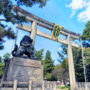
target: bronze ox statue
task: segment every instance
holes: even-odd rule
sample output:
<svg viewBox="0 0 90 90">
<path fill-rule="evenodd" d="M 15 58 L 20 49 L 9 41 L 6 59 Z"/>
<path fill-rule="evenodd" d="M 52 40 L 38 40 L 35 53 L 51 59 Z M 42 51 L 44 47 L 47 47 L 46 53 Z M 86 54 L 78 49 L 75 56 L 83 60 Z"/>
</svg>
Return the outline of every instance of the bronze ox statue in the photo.
<svg viewBox="0 0 90 90">
<path fill-rule="evenodd" d="M 25 35 L 22 39 L 20 43 L 20 45 L 19 49 L 17 45 L 16 44 L 14 50 L 12 51 L 12 55 L 16 57 L 21 57 L 30 58 L 34 58 L 35 56 L 34 50 L 34 46 L 32 44 L 33 40 L 28 36 Z"/>
</svg>

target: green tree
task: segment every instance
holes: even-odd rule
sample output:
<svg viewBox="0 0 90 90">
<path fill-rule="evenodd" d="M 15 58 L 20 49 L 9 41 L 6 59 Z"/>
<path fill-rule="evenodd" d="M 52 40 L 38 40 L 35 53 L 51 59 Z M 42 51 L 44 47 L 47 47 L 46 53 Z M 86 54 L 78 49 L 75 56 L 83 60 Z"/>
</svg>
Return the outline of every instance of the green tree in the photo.
<svg viewBox="0 0 90 90">
<path fill-rule="evenodd" d="M 23 20 L 21 16 L 20 18 L 15 12 L 13 9 L 13 5 L 16 4 L 18 6 L 23 6 L 30 7 L 36 4 L 39 4 L 39 8 L 40 7 L 46 6 L 45 5 L 48 0 L 12 0 L 14 1 L 10 0 L 0 0 L 0 15 L 3 15 L 5 19 L 0 19 L 0 21 L 9 21 L 13 23 L 20 22 L 24 21 Z M 17 21 L 18 20 L 20 21 Z"/>
<path fill-rule="evenodd" d="M 59 80 L 64 82 L 64 84 L 69 77 L 69 75 L 68 71 L 69 73 L 68 68 L 68 62 L 66 57 L 62 62 L 61 64 L 55 66 L 55 68 L 52 73 L 52 77 L 56 80 Z"/>
<path fill-rule="evenodd" d="M 0 63 L 4 64 L 4 60 L 6 59 L 10 59 L 10 54 L 9 53 L 5 53 L 2 58 L 1 56 L 0 59 Z"/>
<path fill-rule="evenodd" d="M 4 59 L 8 58 L 9 59 L 10 59 L 10 55 L 11 54 L 7 53 L 6 54 L 5 53 L 3 57 L 0 57 L 0 79 L 3 75 L 4 67 Z"/>
<path fill-rule="evenodd" d="M 90 82 L 90 47 L 88 48 L 84 48 L 84 53 L 85 61 L 86 69 L 87 81 Z"/>
<path fill-rule="evenodd" d="M 41 61 L 43 65 L 43 55 L 44 49 L 42 49 L 40 50 L 35 52 L 35 54 L 39 61 Z"/>
<path fill-rule="evenodd" d="M 9 39 L 15 39 L 15 37 L 16 37 L 14 32 L 12 31 L 10 27 L 6 30 L 5 27 L 0 26 L 0 49 L 3 49 L 4 47 L 3 43 L 6 41 L 2 38 L 7 37 Z"/>
<path fill-rule="evenodd" d="M 86 28 L 85 28 L 81 37 L 83 40 L 88 40 L 90 43 L 90 21 L 86 24 Z"/>
<path fill-rule="evenodd" d="M 15 34 L 8 25 L 6 27 L 5 23 L 2 23 L 1 21 L 10 22 L 13 24 L 18 23 L 26 22 L 26 21 L 25 17 L 21 16 L 23 17 L 17 15 L 13 8 L 15 7 L 13 7 L 15 3 L 17 6 L 23 6 L 30 7 L 36 4 L 39 4 L 39 8 L 40 7 L 46 6 L 45 5 L 48 0 L 0 0 L 0 15 L 4 16 L 2 17 L 5 17 L 0 19 L 0 49 L 3 49 L 4 47 L 2 42 L 4 37 L 6 37 L 14 39 L 15 38 Z"/>
<path fill-rule="evenodd" d="M 84 52 L 85 62 L 86 66 L 89 65 L 90 65 L 90 48 L 84 48 Z"/>
<path fill-rule="evenodd" d="M 75 68 L 76 80 L 79 82 L 84 82 L 84 72 L 82 60 L 82 52 L 81 48 L 73 48 L 73 52 L 74 64 Z M 84 54 L 85 60 L 84 59 L 85 62 L 86 70 L 87 74 L 86 72 L 87 77 L 87 81 L 90 81 L 90 48 L 84 48 Z"/>
<path fill-rule="evenodd" d="M 2 57 L 0 55 L 0 64 L 2 61 Z"/>
<path fill-rule="evenodd" d="M 60 63 L 58 66 L 57 64 L 52 72 L 52 78 L 57 81 L 58 80 L 62 80 L 62 67 Z"/>
<path fill-rule="evenodd" d="M 6 58 L 10 59 L 10 55 L 11 54 L 8 53 L 4 54 L 3 59 L 7 59 Z"/>
<path fill-rule="evenodd" d="M 61 45 L 62 50 L 58 52 L 57 52 L 59 56 L 59 59 L 58 60 L 60 64 L 61 65 L 57 66 L 58 70 L 53 70 L 58 73 L 57 74 L 56 76 L 59 77 L 56 79 L 63 81 L 64 81 L 64 84 L 69 77 L 69 73 L 67 72 L 69 72 L 68 68 L 68 64 L 67 53 L 67 46 L 62 44 Z M 59 70 L 60 70 L 60 71 L 59 72 Z"/>
<path fill-rule="evenodd" d="M 86 25 L 86 26 L 81 37 L 83 41 L 84 47 L 90 47 L 90 20 Z"/>
<path fill-rule="evenodd" d="M 0 78 L 3 76 L 4 64 L 0 63 Z"/>
<path fill-rule="evenodd" d="M 61 63 L 67 55 L 67 46 L 62 44 L 61 45 L 62 50 L 59 52 L 60 51 L 57 52 L 59 56 L 58 62 L 59 61 Z"/>
<path fill-rule="evenodd" d="M 84 52 L 85 62 L 86 68 L 87 74 L 86 72 L 87 77 L 87 81 L 90 81 L 90 21 L 86 23 L 86 26 L 81 37 L 85 46 L 84 45 L 85 49 L 84 47 Z M 88 48 L 87 49 L 87 47 L 88 47 Z"/>
<path fill-rule="evenodd" d="M 44 73 L 45 77 L 47 80 L 51 80 L 51 75 L 50 75 L 52 71 L 54 68 L 54 61 L 52 60 L 50 51 L 47 51 L 45 56 L 44 63 Z M 48 79 L 48 77 L 49 77 L 49 78 Z"/>
<path fill-rule="evenodd" d="M 76 81 L 79 82 L 83 82 L 84 80 L 84 75 L 83 68 L 82 57 L 82 53 L 81 48 L 74 48 L 73 46 L 73 53 L 74 63 L 75 71 Z"/>
</svg>

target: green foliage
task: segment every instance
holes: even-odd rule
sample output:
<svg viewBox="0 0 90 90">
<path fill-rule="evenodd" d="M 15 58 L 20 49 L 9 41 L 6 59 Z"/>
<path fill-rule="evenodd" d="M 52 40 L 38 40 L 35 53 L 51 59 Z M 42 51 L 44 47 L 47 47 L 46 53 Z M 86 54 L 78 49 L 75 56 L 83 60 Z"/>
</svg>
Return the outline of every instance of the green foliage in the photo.
<svg viewBox="0 0 90 90">
<path fill-rule="evenodd" d="M 7 58 L 9 59 L 10 58 L 10 54 L 8 53 L 6 53 L 6 55 L 5 53 L 3 57 L 0 57 L 0 79 L 2 77 L 4 69 L 4 59 Z"/>
<path fill-rule="evenodd" d="M 58 61 L 61 63 L 64 59 L 66 55 L 67 57 L 67 46 L 62 44 L 61 46 L 62 50 L 59 52 L 57 52 L 59 56 L 59 57 Z"/>
<path fill-rule="evenodd" d="M 3 29 L 5 28 L 1 26 L 0 29 L 0 41 L 2 41 L 4 37 L 6 37 L 10 39 L 10 38 L 13 39 L 15 38 L 15 33 L 11 30 L 13 29 L 9 28 L 7 30 Z"/>
<path fill-rule="evenodd" d="M 86 70 L 87 74 L 86 72 L 87 77 L 87 81 L 90 81 L 90 25 L 90 21 L 88 22 L 87 22 L 86 26 L 81 37 L 84 43 L 87 44 L 87 45 L 89 48 L 84 48 L 84 54 L 85 62 Z"/>
<path fill-rule="evenodd" d="M 41 61 L 44 67 L 44 75 L 45 79 L 50 80 L 52 80 L 52 76 L 51 73 L 54 68 L 54 63 L 51 57 L 51 55 L 50 51 L 47 51 L 44 59 L 43 56 L 44 49 L 42 49 L 40 50 L 35 52 L 35 54 L 39 61 Z"/>
<path fill-rule="evenodd" d="M 15 39 L 16 35 L 15 37 L 15 34 L 10 27 L 8 28 L 6 28 L 2 26 L 0 26 L 0 49 L 3 49 L 4 48 L 3 43 L 6 41 L 2 38 L 7 37 L 9 39 Z"/>
<path fill-rule="evenodd" d="M 56 65 L 53 71 L 52 72 L 52 77 L 56 80 L 62 80 L 62 69 L 61 65 Z"/>
<path fill-rule="evenodd" d="M 51 73 L 46 73 L 45 78 L 48 80 L 52 80 L 52 76 Z"/>
<path fill-rule="evenodd" d="M 24 0 L 16 0 L 18 5 L 23 5 L 24 3 L 25 6 L 29 6 L 30 7 L 35 4 L 39 4 L 39 7 L 42 7 L 46 5 L 46 2 L 49 0 L 26 0 L 28 1 Z"/>
<path fill-rule="evenodd" d="M 76 81 L 80 82 L 84 82 L 84 75 L 83 68 L 82 57 L 82 53 L 81 48 L 73 48 L 73 52 L 74 64 L 76 77 Z M 60 56 L 59 62 L 62 64 L 61 67 L 57 67 L 60 68 L 60 69 L 55 69 L 53 73 L 56 73 L 53 75 L 57 75 L 57 79 L 59 75 L 59 80 L 60 79 L 62 78 L 63 74 L 63 72 L 62 74 L 63 70 L 62 68 L 66 69 L 67 72 L 68 70 L 67 71 L 68 66 L 67 68 L 68 63 L 64 64 L 66 63 L 63 64 L 63 61 L 65 57 L 67 54 L 67 47 L 63 45 L 64 46 L 60 46 L 62 47 L 62 51 L 58 52 L 59 58 Z M 89 75 L 90 77 L 90 72 L 89 67 L 90 69 L 90 48 L 86 48 L 87 49 L 84 49 L 85 62 L 87 73 L 87 80 L 90 81 L 90 80 L 89 77 L 90 79 Z M 62 72 L 58 71 L 60 70 L 61 68 L 61 70 Z M 60 77 L 61 74 L 62 76 Z"/>
<path fill-rule="evenodd" d="M 68 68 L 68 63 L 67 58 L 63 60 L 61 64 L 55 66 L 55 67 L 52 73 L 52 77 L 56 80 L 58 80 L 62 81 L 63 80 L 65 84 L 66 80 L 69 78 L 69 74 L 68 71 L 69 73 Z"/>
<path fill-rule="evenodd" d="M 0 62 L 0 79 L 2 77 L 4 68 L 4 64 L 1 64 Z"/>
<path fill-rule="evenodd" d="M 9 53 L 5 53 L 2 58 L 1 56 L 0 59 L 0 63 L 4 64 L 4 60 L 6 59 L 10 59 L 10 54 Z"/>
<path fill-rule="evenodd" d="M 85 48 L 84 51 L 85 63 L 86 66 L 86 70 L 87 74 L 86 72 L 87 77 L 87 81 L 90 82 L 90 48 Z"/>
<path fill-rule="evenodd" d="M 86 26 L 81 37 L 83 41 L 83 47 L 88 48 L 86 47 L 90 47 L 90 20 L 86 25 Z"/>
<path fill-rule="evenodd" d="M 43 55 L 44 49 L 42 49 L 40 50 L 35 52 L 35 54 L 39 61 L 41 61 L 43 65 Z"/>
<path fill-rule="evenodd" d="M 57 86 L 57 90 L 70 90 L 70 86 Z"/>
<path fill-rule="evenodd" d="M 90 64 L 86 66 L 86 71 L 87 73 L 86 72 L 87 78 L 87 82 L 90 82 Z"/>
<path fill-rule="evenodd" d="M 2 57 L 0 55 L 0 64 L 2 61 Z"/>
<path fill-rule="evenodd" d="M 86 28 L 85 28 L 83 33 L 81 37 L 83 40 L 88 40 L 90 43 L 90 21 L 86 24 Z"/>
<path fill-rule="evenodd" d="M 19 22 L 19 23 L 23 21 L 25 21 L 24 17 L 19 16 L 14 12 L 13 8 L 13 4 L 14 4 L 12 0 L 0 0 L 0 14 L 4 16 L 6 20 L 7 21 L 11 21 L 9 22 L 15 23 Z M 17 4 L 15 5 L 22 6 L 24 5 L 25 6 L 31 7 L 32 5 L 39 4 L 39 7 L 43 7 L 46 3 L 48 0 L 15 0 L 13 1 Z M 19 21 L 18 22 L 18 20 L 19 20 Z"/>
<path fill-rule="evenodd" d="M 64 28 L 60 26 L 55 24 L 56 23 L 52 23 L 54 24 L 54 27 L 52 33 L 52 39 L 54 37 L 58 42 L 58 38 L 61 30 L 62 29 Z"/>
<path fill-rule="evenodd" d="M 59 56 L 58 62 L 59 60 L 60 64 L 56 66 L 52 74 L 54 77 L 55 75 L 56 80 L 61 80 L 62 81 L 63 79 L 64 83 L 69 77 L 69 75 L 68 71 L 69 73 L 68 68 L 68 61 L 67 60 L 69 59 L 66 58 L 67 54 L 67 46 L 62 44 L 61 46 L 62 50 L 61 50 L 58 52 L 57 52 Z"/>
<path fill-rule="evenodd" d="M 2 43 L 0 41 L 0 49 L 1 51 L 4 47 Z"/>
<path fill-rule="evenodd" d="M 45 73 L 48 73 L 46 72 L 51 73 L 54 67 L 53 60 L 52 60 L 50 51 L 47 51 L 46 53 L 44 62 L 45 66 Z"/>
<path fill-rule="evenodd" d="M 44 63 L 44 74 L 46 79 L 49 80 L 51 79 L 49 78 L 47 78 L 51 75 L 50 74 L 54 68 L 54 61 L 52 60 L 50 51 L 47 51 L 45 57 L 43 65 Z M 48 73 L 48 74 L 47 75 L 47 73 Z M 46 76 L 47 76 L 48 77 L 46 77 Z"/>
<path fill-rule="evenodd" d="M 78 82 L 83 82 L 84 80 L 83 68 L 82 57 L 82 53 L 81 48 L 73 48 L 73 52 L 74 64 L 75 69 L 76 79 Z"/>
<path fill-rule="evenodd" d="M 67 57 L 67 46 L 62 44 L 61 46 L 62 50 L 59 52 L 57 52 L 59 56 L 59 57 L 58 61 L 61 63 L 64 59 L 66 55 Z"/>
<path fill-rule="evenodd" d="M 4 54 L 3 59 L 9 58 L 8 59 L 10 58 L 10 54 L 9 53 L 5 53 L 7 54 Z"/>
<path fill-rule="evenodd" d="M 58 25 L 55 25 L 53 29 L 53 33 L 54 37 L 58 37 L 60 33 L 60 29 L 61 30 Z"/>
<path fill-rule="evenodd" d="M 84 50 L 85 62 L 86 66 L 89 65 L 90 65 L 90 48 L 85 48 Z"/>
<path fill-rule="evenodd" d="M 81 48 L 73 48 L 73 52 L 74 62 L 75 69 L 76 79 L 78 82 L 84 82 L 84 72 L 82 60 L 82 55 L 81 57 L 82 53 Z M 87 81 L 90 81 L 90 48 L 84 48 L 84 51 L 85 63 L 87 74 Z"/>
<path fill-rule="evenodd" d="M 0 50 L 1 49 L 5 48 L 4 47 L 2 42 L 1 41 L 2 41 L 4 37 L 6 37 L 10 39 L 10 38 L 15 39 L 15 33 L 10 29 L 12 28 L 8 28 L 8 24 L 6 27 L 5 23 L 3 23 L 5 24 L 1 23 L 1 21 L 10 22 L 13 24 L 18 23 L 22 24 L 23 22 L 27 22 L 26 21 L 25 17 L 21 16 L 18 16 L 17 11 L 15 12 L 13 8 L 14 3 L 16 3 L 17 6 L 24 6 L 22 5 L 26 6 L 31 7 L 32 5 L 39 4 L 39 8 L 40 7 L 46 6 L 45 5 L 48 0 L 0 0 L 0 16 L 1 14 L 4 18 L 5 19 L 0 19 Z"/>
</svg>

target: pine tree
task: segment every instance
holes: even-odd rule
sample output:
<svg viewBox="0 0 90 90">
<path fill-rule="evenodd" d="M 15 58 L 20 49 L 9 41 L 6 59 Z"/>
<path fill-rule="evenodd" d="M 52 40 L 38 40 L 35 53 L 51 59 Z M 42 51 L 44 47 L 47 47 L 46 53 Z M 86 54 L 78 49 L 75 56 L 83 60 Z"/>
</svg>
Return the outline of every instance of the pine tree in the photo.
<svg viewBox="0 0 90 90">
<path fill-rule="evenodd" d="M 5 29 L 5 27 L 1 26 L 0 27 L 0 49 L 3 49 L 4 47 L 3 43 L 6 41 L 2 38 L 7 37 L 9 39 L 15 39 L 16 35 L 15 37 L 15 33 L 10 29 L 12 28 Z"/>
<path fill-rule="evenodd" d="M 35 56 L 37 57 L 40 62 L 41 60 L 42 65 L 43 63 L 43 55 L 44 49 L 42 49 L 40 50 L 35 52 Z"/>
<path fill-rule="evenodd" d="M 84 82 L 84 77 L 83 66 L 82 59 L 81 48 L 77 48 L 73 47 L 72 51 L 73 49 L 73 53 L 74 63 L 75 71 L 76 81 L 79 82 Z"/>
<path fill-rule="evenodd" d="M 13 9 L 14 2 L 17 6 L 23 6 L 30 7 L 36 4 L 39 4 L 39 8 L 40 7 L 46 6 L 45 5 L 47 1 L 48 0 L 0 0 L 0 15 L 3 15 L 5 19 L 0 19 L 0 21 L 9 21 L 13 23 L 20 22 L 24 21 L 23 20 L 23 18 L 22 17 L 17 15 Z M 20 21 L 17 21 L 18 20 Z"/>
<path fill-rule="evenodd" d="M 0 0 L 0 15 L 4 17 L 5 18 L 1 18 L 0 21 L 0 49 L 3 49 L 4 48 L 3 44 L 2 40 L 3 42 L 3 37 L 5 37 L 5 36 L 12 39 L 15 39 L 15 33 L 11 30 L 12 29 L 7 26 L 9 25 L 6 26 L 4 22 L 3 24 L 2 21 L 3 21 L 7 23 L 7 22 L 11 22 L 12 24 L 26 22 L 26 21 L 25 17 L 21 16 L 18 16 L 14 10 L 13 8 L 15 7 L 13 7 L 15 3 L 17 6 L 22 6 L 31 7 L 36 4 L 40 5 L 38 6 L 41 7 L 45 6 L 45 5 L 48 0 Z"/>
<path fill-rule="evenodd" d="M 47 80 L 50 80 L 51 78 L 51 72 L 53 71 L 54 67 L 54 61 L 52 60 L 50 51 L 47 51 L 45 56 L 44 65 L 44 75 Z"/>
</svg>

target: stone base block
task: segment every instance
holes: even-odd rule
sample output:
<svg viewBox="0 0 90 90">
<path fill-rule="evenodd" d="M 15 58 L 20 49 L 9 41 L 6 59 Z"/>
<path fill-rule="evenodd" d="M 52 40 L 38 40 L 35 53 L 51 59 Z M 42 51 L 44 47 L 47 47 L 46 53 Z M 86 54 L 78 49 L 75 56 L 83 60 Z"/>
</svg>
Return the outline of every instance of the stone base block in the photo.
<svg viewBox="0 0 90 90">
<path fill-rule="evenodd" d="M 21 82 L 28 82 L 30 80 L 35 81 L 39 81 L 43 80 L 43 66 L 42 66 L 40 61 L 32 60 L 23 58 L 13 57 L 10 61 L 9 66 L 8 64 L 8 69 L 6 69 L 4 76 L 4 81 L 12 81 L 17 80 Z"/>
</svg>

